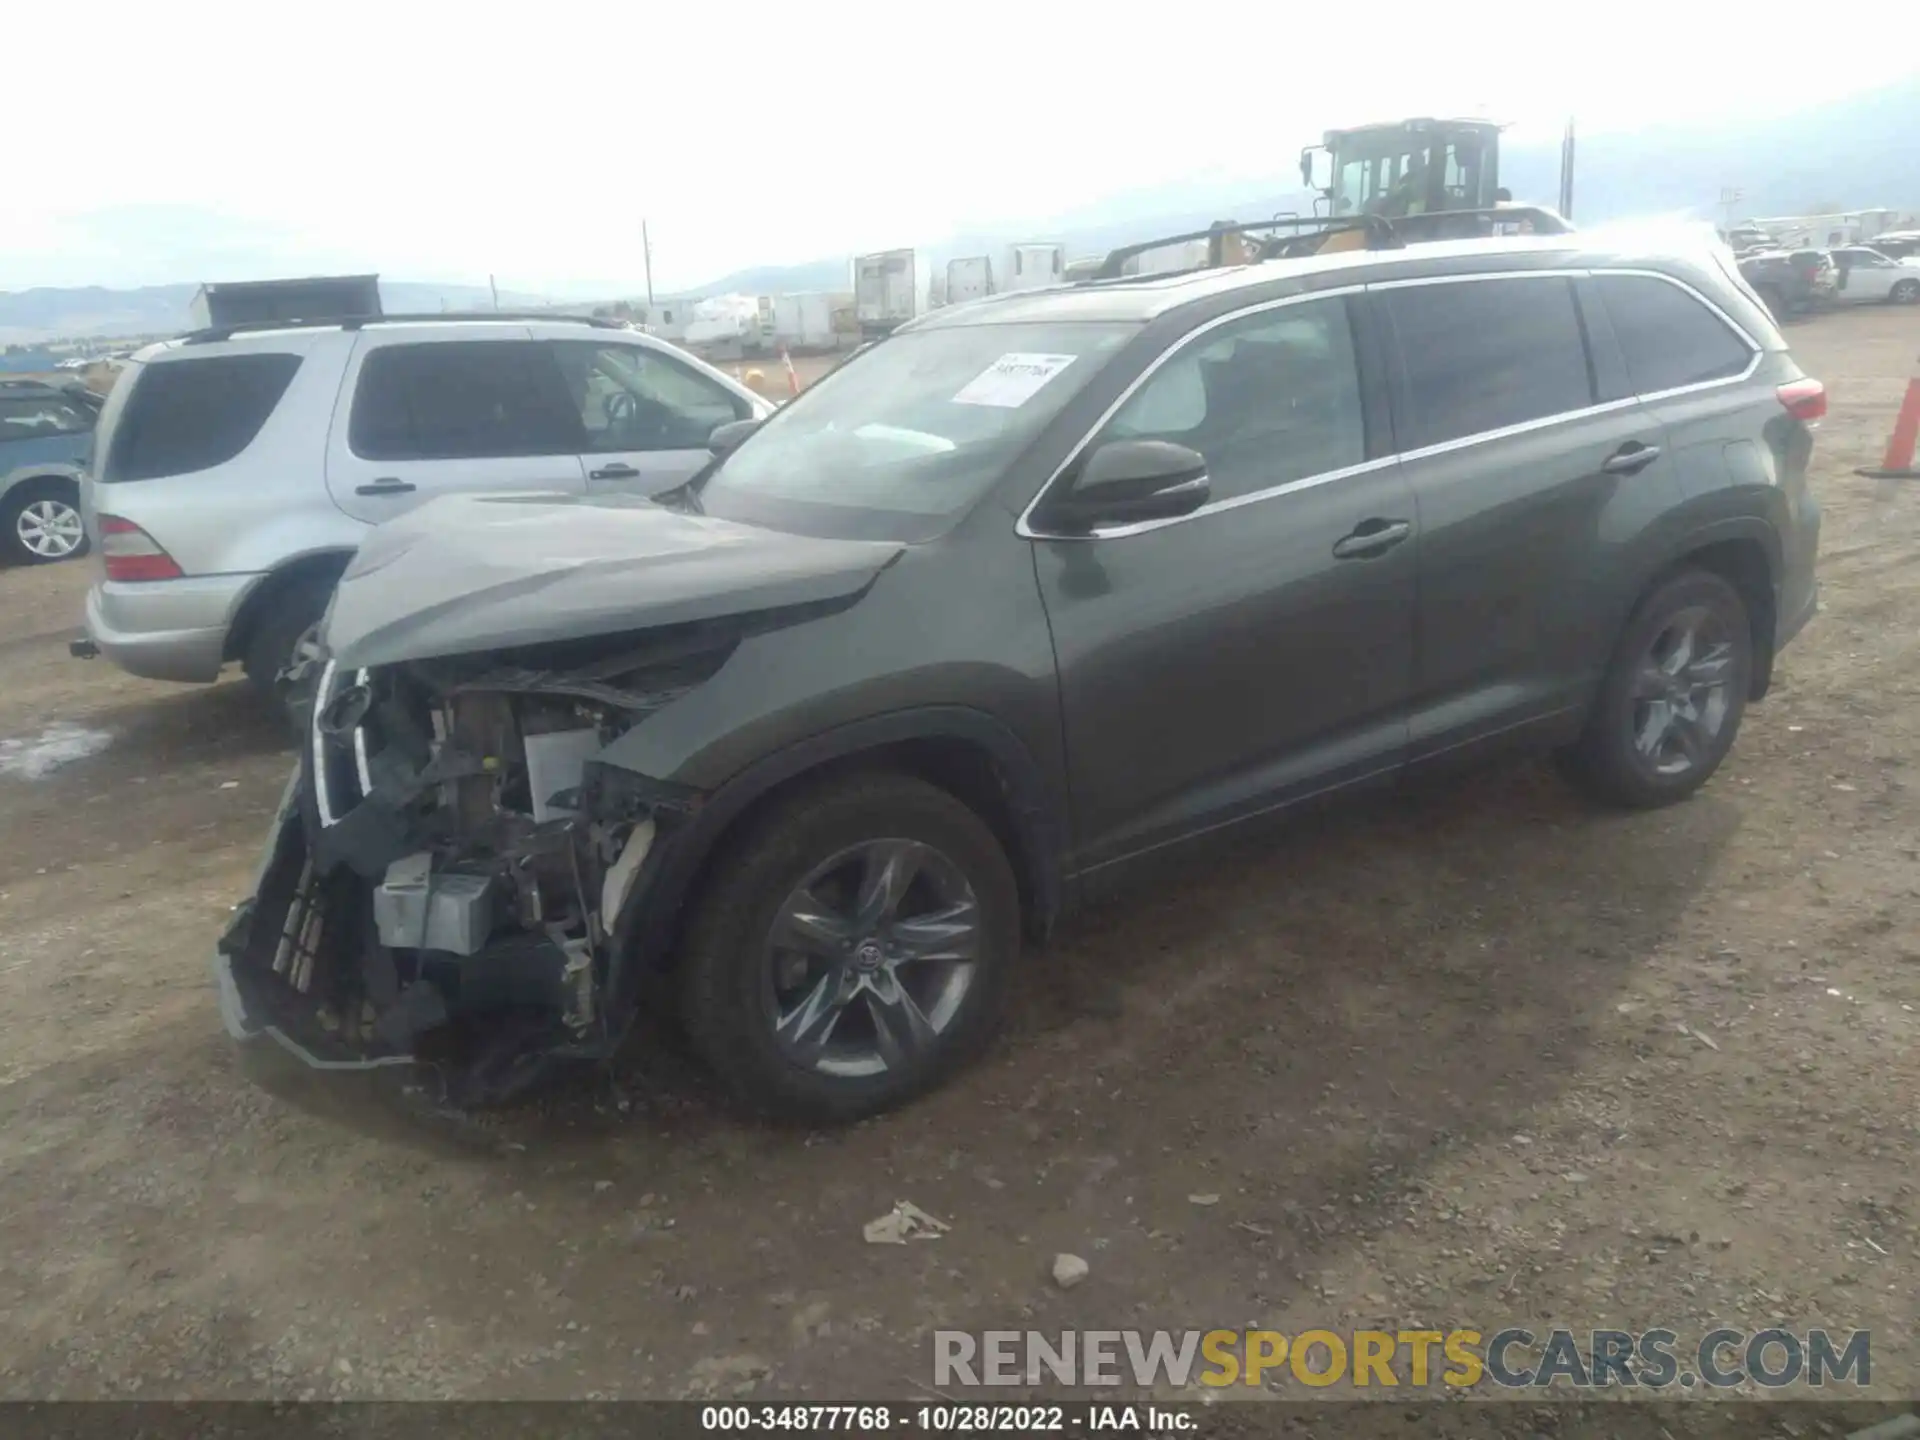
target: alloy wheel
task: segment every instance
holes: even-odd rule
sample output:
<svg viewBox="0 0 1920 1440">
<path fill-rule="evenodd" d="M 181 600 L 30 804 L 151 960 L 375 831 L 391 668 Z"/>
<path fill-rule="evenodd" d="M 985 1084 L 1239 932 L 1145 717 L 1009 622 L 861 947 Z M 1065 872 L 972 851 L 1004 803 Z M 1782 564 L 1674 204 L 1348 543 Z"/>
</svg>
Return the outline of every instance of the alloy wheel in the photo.
<svg viewBox="0 0 1920 1440">
<path fill-rule="evenodd" d="M 929 1054 L 955 1024 L 978 973 L 982 933 L 980 906 L 971 883 L 953 860 L 932 846 L 905 838 L 869 840 L 835 854 L 808 873 L 780 906 L 765 941 L 765 997 L 774 1039 L 791 1064 L 826 1075 L 848 1079 L 904 1070 Z"/>
<path fill-rule="evenodd" d="M 79 511 L 72 505 L 53 497 L 30 501 L 20 512 L 16 524 L 16 532 L 21 545 L 33 555 L 43 560 L 59 560 L 73 555 L 84 542 L 84 527 Z"/>
<path fill-rule="evenodd" d="M 1732 709 L 1731 683 L 1735 665 L 1734 643 L 1723 618 L 1708 606 L 1691 606 L 1675 613 L 1655 634 L 1636 669 L 1631 693 L 1634 754 L 1639 763 L 1661 777 L 1678 777 L 1710 762 Z"/>
</svg>

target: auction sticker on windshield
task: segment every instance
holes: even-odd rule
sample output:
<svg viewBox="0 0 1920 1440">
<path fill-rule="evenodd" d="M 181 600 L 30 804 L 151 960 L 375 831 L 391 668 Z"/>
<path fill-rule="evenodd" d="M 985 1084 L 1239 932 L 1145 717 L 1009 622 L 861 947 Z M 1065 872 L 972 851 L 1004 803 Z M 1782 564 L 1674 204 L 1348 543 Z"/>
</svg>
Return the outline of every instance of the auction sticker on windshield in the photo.
<svg viewBox="0 0 1920 1440">
<path fill-rule="evenodd" d="M 954 403 L 1011 408 L 1022 406 L 1077 357 L 1070 355 L 1027 353 L 1009 353 L 1002 356 L 953 396 Z"/>
</svg>

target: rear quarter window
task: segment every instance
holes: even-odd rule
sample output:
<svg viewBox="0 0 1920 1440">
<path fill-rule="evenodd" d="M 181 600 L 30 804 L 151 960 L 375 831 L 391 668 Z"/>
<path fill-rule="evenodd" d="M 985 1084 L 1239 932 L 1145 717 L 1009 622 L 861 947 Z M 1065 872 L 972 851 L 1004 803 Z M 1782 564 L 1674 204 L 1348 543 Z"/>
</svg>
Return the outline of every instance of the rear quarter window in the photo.
<svg viewBox="0 0 1920 1440">
<path fill-rule="evenodd" d="M 1720 316 L 1680 286 L 1651 276 L 1595 275 L 1595 283 L 1622 350 L 1633 390 L 1640 396 L 1738 376 L 1752 364 L 1754 350 Z"/>
<path fill-rule="evenodd" d="M 117 419 L 99 479 L 104 483 L 134 481 L 206 470 L 235 459 L 252 443 L 284 394 L 301 363 L 301 356 L 279 352 L 192 358 L 147 364 L 140 372 Z"/>
</svg>

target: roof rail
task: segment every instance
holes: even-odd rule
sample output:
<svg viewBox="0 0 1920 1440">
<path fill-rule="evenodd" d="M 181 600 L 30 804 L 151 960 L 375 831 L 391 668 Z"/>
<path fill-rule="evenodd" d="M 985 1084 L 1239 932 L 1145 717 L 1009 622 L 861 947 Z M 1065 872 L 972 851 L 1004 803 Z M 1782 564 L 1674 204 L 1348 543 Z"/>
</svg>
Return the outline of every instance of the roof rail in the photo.
<svg viewBox="0 0 1920 1440">
<path fill-rule="evenodd" d="M 1202 240 L 1211 241 L 1208 268 L 1220 264 L 1218 242 L 1228 236 L 1271 230 L 1297 231 L 1310 229 L 1323 234 L 1357 230 L 1366 233 L 1368 248 L 1397 248 L 1399 243 L 1392 225 L 1380 217 L 1369 215 L 1346 217 L 1303 216 L 1291 215 L 1256 222 L 1220 224 L 1202 230 L 1161 237 L 1120 247 L 1109 252 L 1098 268 L 1079 284 L 1123 278 L 1125 261 L 1167 246 Z"/>
<path fill-rule="evenodd" d="M 1110 251 L 1096 269 L 1075 283 L 1086 284 L 1123 278 L 1126 261 L 1167 246 L 1201 240 L 1210 241 L 1208 262 L 1200 268 L 1215 268 L 1223 264 L 1219 241 L 1227 236 L 1279 231 L 1258 244 L 1258 260 L 1313 253 L 1305 247 L 1313 240 L 1336 233 L 1361 232 L 1367 249 L 1399 249 L 1409 241 L 1494 237 L 1523 224 L 1531 234 L 1571 234 L 1575 228 L 1556 212 L 1539 206 L 1506 204 L 1492 207 L 1430 212 L 1391 218 L 1370 214 L 1334 217 L 1285 214 L 1263 221 L 1214 225 L 1210 228 L 1130 244 Z"/>
<path fill-rule="evenodd" d="M 368 326 L 391 323 L 451 323 L 493 321 L 522 323 L 537 322 L 577 323 L 595 328 L 626 329 L 626 322 L 608 317 L 575 315 L 533 311 L 477 311 L 473 312 L 423 312 L 323 318 L 249 321 L 192 330 L 178 337 L 183 344 L 221 342 L 242 333 L 293 329 L 328 328 L 356 331 Z"/>
<path fill-rule="evenodd" d="M 1510 232 L 1500 228 L 1525 224 L 1532 235 L 1575 233 L 1575 227 L 1555 211 L 1544 206 L 1510 204 L 1493 206 L 1429 212 L 1394 218 L 1390 224 L 1403 239 L 1422 240 L 1482 238 Z"/>
</svg>

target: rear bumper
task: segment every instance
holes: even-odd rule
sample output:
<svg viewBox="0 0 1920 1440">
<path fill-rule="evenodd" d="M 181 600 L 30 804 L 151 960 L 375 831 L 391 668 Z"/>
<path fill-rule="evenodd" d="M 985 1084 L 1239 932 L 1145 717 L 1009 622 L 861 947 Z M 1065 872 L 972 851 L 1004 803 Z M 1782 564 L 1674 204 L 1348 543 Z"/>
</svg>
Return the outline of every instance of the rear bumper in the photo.
<svg viewBox="0 0 1920 1440">
<path fill-rule="evenodd" d="M 99 653 L 129 673 L 145 678 L 191 683 L 216 681 L 225 662 L 227 639 L 233 619 L 246 595 L 263 577 L 257 573 L 192 577 L 176 580 L 133 583 L 98 582 L 89 590 L 85 610 L 85 632 Z"/>
</svg>

